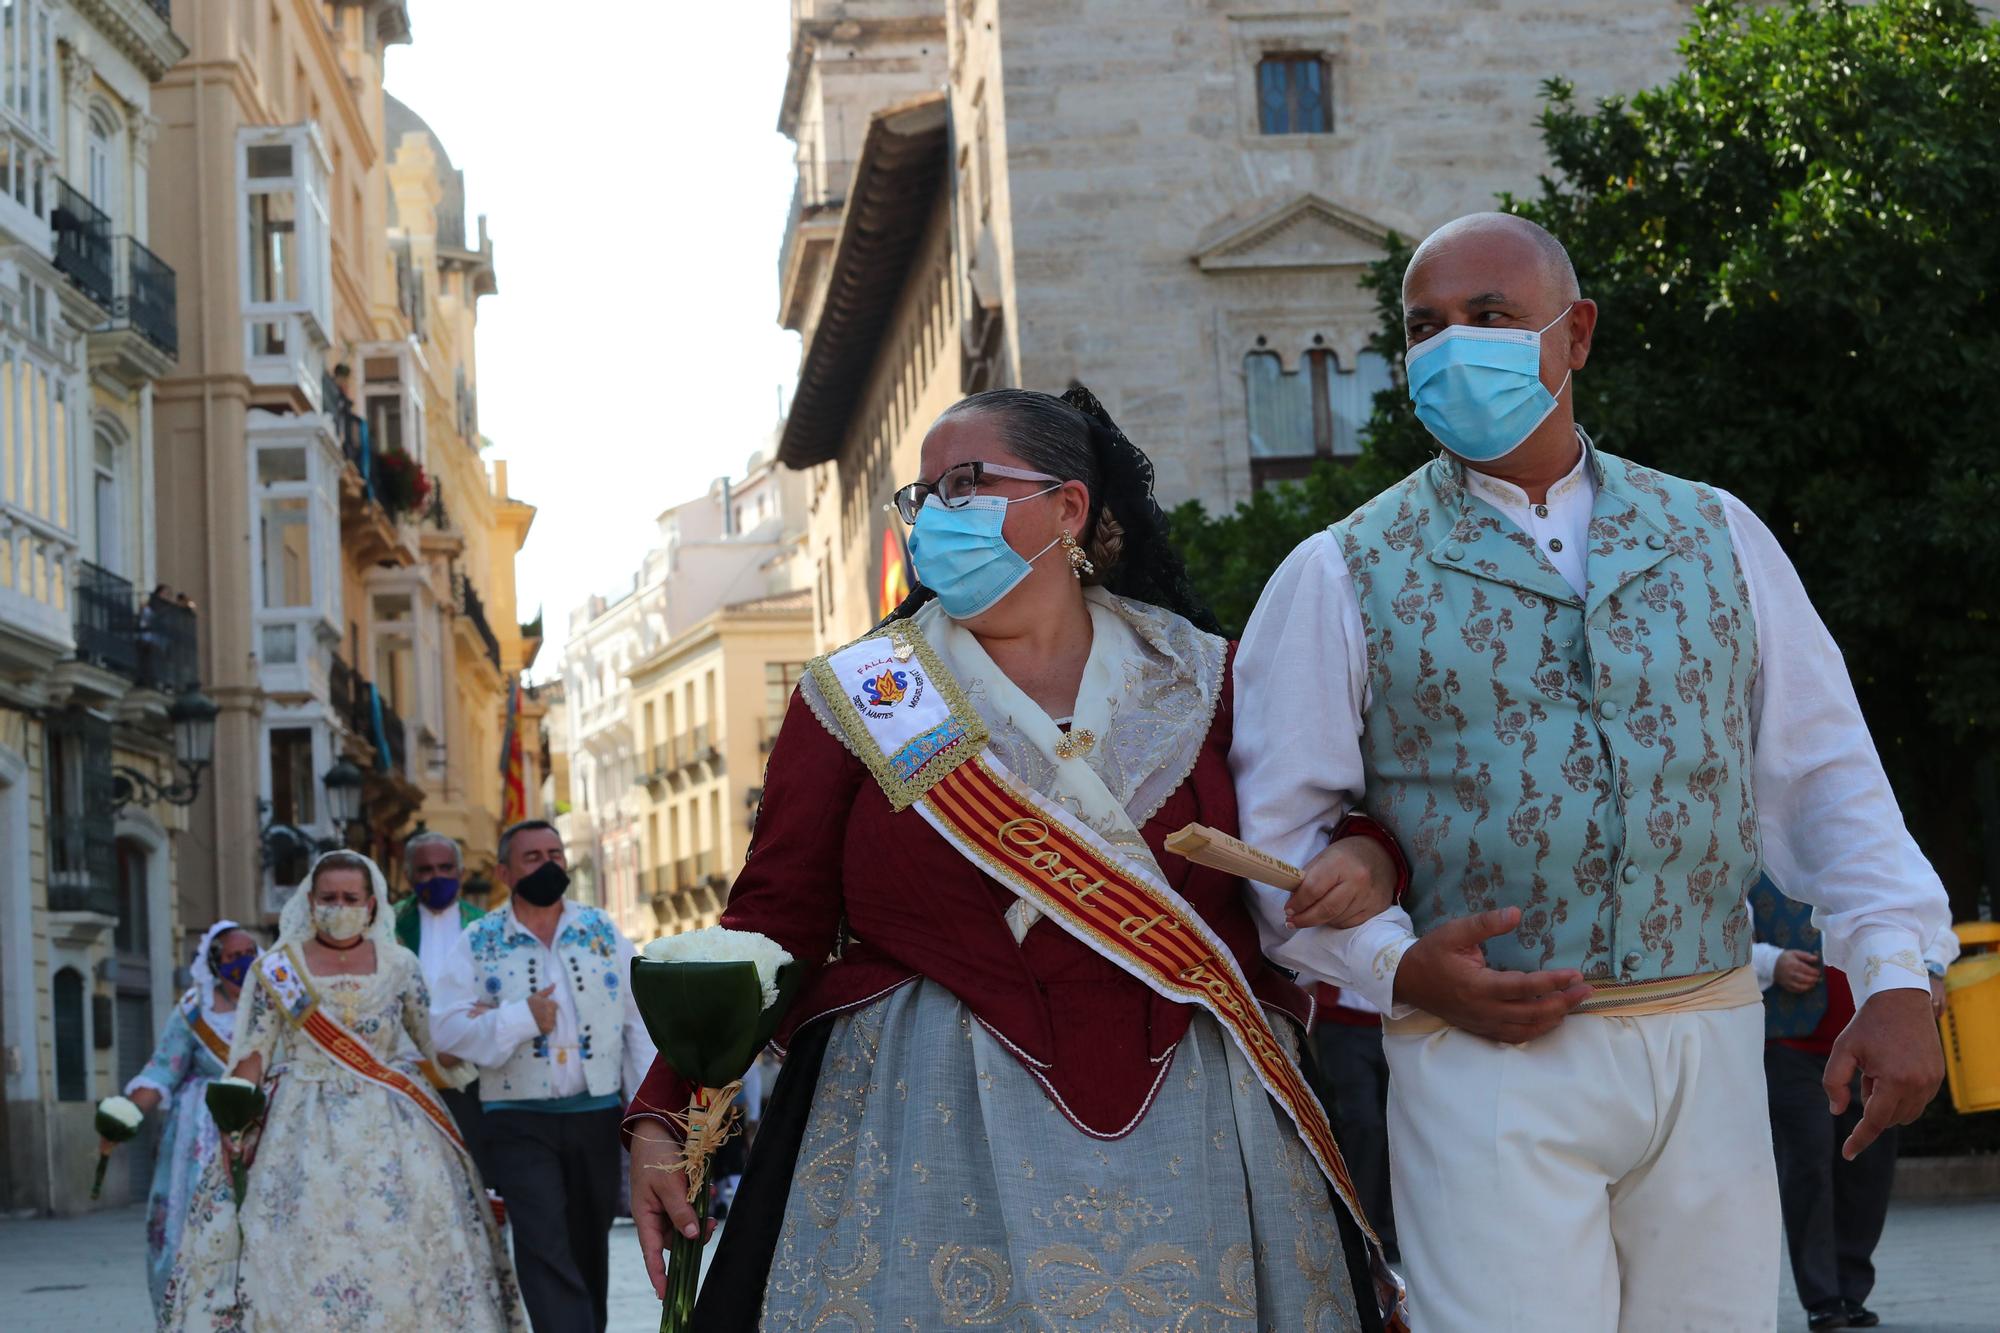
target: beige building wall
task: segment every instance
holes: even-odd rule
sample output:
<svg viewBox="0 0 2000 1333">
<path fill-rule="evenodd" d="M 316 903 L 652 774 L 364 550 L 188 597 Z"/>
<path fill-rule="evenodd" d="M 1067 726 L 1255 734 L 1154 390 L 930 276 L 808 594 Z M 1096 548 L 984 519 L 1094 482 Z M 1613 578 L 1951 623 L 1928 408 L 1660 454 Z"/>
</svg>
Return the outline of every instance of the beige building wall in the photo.
<svg viewBox="0 0 2000 1333">
<path fill-rule="evenodd" d="M 176 26 L 193 55 L 162 82 L 155 99 L 162 130 L 154 152 L 156 191 L 152 210 L 157 247 L 181 274 L 182 358 L 176 374 L 159 386 L 157 428 L 163 452 L 175 460 L 159 478 L 162 576 L 206 608 L 205 677 L 221 707 L 212 793 L 193 810 L 197 828 L 184 880 L 184 912 L 192 922 L 224 915 L 251 921 L 271 920 L 277 904 L 259 857 L 260 804 L 268 792 L 265 721 L 271 701 L 259 674 L 264 644 L 251 613 L 255 550 L 249 433 L 254 409 L 261 427 L 292 427 L 318 470 L 337 471 L 340 443 L 325 413 L 319 379 L 333 347 L 376 341 L 369 259 L 386 227 L 379 144 L 379 112 L 380 58 L 345 10 L 342 33 L 329 30 L 320 5 L 195 5 L 176 10 Z M 326 268 L 299 271 L 300 281 L 324 285 L 312 294 L 326 327 L 286 329 L 295 378 L 264 372 L 253 383 L 246 304 L 245 202 L 239 180 L 239 132 L 247 127 L 309 126 L 293 143 L 296 170 L 321 175 Z M 324 613 L 316 646 L 356 653 L 346 608 L 362 606 L 360 570 L 337 553 L 352 546 L 339 532 L 317 550 L 330 582 L 316 593 Z M 315 730 L 312 776 L 331 766 L 340 727 L 316 678 L 295 719 Z M 401 536 L 391 527 L 374 536 L 380 554 L 393 555 Z M 320 833 L 330 832 L 322 819 L 300 820 Z"/>
<path fill-rule="evenodd" d="M 803 589 L 724 607 L 629 672 L 641 736 L 642 897 L 624 906 L 620 926 L 636 940 L 715 925 L 742 860 L 763 784 L 764 761 L 793 687 L 813 652 L 810 594 Z"/>
<path fill-rule="evenodd" d="M 401 841 L 423 821 L 464 841 L 472 871 L 489 866 L 502 812 L 501 750 L 509 690 L 537 646 L 518 625 L 511 564 L 534 516 L 480 456 L 476 347 L 477 301 L 497 288 L 482 219 L 468 237 L 461 178 L 434 133 L 382 90 L 385 46 L 410 39 L 404 5 L 275 3 L 189 6 L 175 17 L 195 55 L 162 86 L 153 179 L 160 244 L 182 271 L 184 359 L 160 393 L 160 438 L 177 463 L 161 480 L 163 577 L 193 591 L 209 613 L 213 692 L 222 706 L 214 795 L 198 805 L 187 917 L 269 920 L 312 843 L 336 839 L 320 780 L 343 755 L 365 771 L 365 826 L 353 834 L 398 882 Z M 541 707 L 524 698 L 521 727 L 527 811 L 538 804 Z M 402 503 L 391 480 L 421 468 L 430 488 L 418 503 Z M 291 230 L 258 230 L 273 215 Z M 273 865 L 264 846 L 289 851 Z"/>
<path fill-rule="evenodd" d="M 4 1109 L 0 1109 L 0 1208 L 66 1213 L 87 1209 L 94 1100 L 120 1089 L 148 1053 L 175 997 L 182 938 L 174 900 L 184 812 L 157 793 L 179 781 L 166 714 L 172 696 L 198 682 L 168 655 L 146 592 L 155 578 L 153 383 L 175 364 L 173 280 L 147 248 L 153 84 L 186 50 L 152 10 L 124 23 L 94 8 L 21 0 L 7 8 L 8 84 L 39 92 L 0 105 L 14 185 L 0 192 L 0 776 L 0 1030 L 4 1030 Z M 152 1157 L 143 1144 L 107 1176 L 103 1207 L 142 1196 Z M 177 642 L 188 642 L 194 617 L 176 610 Z"/>
</svg>

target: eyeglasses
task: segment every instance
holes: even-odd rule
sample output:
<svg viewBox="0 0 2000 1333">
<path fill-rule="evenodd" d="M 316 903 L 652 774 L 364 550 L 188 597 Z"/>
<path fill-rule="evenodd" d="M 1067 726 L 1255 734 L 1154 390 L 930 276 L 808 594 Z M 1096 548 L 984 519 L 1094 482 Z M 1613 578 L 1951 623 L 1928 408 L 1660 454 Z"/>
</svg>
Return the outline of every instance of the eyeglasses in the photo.
<svg viewBox="0 0 2000 1333">
<path fill-rule="evenodd" d="M 983 485 L 994 479 L 1061 483 L 1063 479 L 1048 474 L 971 460 L 946 469 L 935 483 L 913 482 L 901 488 L 893 494 L 893 507 L 906 524 L 914 524 L 928 497 L 935 494 L 943 506 L 949 508 L 961 507 L 979 494 Z"/>
</svg>

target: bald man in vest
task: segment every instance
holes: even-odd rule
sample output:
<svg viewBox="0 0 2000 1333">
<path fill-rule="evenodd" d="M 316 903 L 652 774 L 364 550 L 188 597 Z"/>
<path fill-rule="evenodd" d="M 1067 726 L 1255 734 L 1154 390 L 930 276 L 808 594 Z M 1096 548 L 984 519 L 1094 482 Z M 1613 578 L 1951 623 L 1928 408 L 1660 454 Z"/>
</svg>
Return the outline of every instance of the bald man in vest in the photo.
<svg viewBox="0 0 2000 1333">
<path fill-rule="evenodd" d="M 1763 1020 L 1744 896 L 1762 868 L 1818 914 L 1827 960 L 1852 978 L 1857 1011 L 1830 1053 L 1824 1087 L 1838 1112 L 1858 1070 L 1866 1102 L 1846 1153 L 1921 1112 L 1943 1075 L 1921 950 L 1949 921 L 1942 885 L 1907 833 L 1834 644 L 1772 533 L 1732 495 L 1599 451 L 1572 414 L 1598 318 L 1558 240 L 1522 218 L 1482 213 L 1446 225 L 1420 245 L 1404 277 L 1408 383 L 1418 416 L 1443 448 L 1439 457 L 1293 552 L 1267 586 L 1236 659 L 1234 765 L 1245 839 L 1297 863 L 1312 862 L 1343 812 L 1360 807 L 1396 833 L 1413 867 L 1403 903 L 1351 931 L 1330 930 L 1309 903 L 1337 877 L 1313 863 L 1288 921 L 1283 897 L 1260 897 L 1267 953 L 1312 977 L 1355 990 L 1384 1011 L 1393 1200 L 1418 1331 L 1774 1329 L 1780 1225 L 1763 1070 Z"/>
</svg>

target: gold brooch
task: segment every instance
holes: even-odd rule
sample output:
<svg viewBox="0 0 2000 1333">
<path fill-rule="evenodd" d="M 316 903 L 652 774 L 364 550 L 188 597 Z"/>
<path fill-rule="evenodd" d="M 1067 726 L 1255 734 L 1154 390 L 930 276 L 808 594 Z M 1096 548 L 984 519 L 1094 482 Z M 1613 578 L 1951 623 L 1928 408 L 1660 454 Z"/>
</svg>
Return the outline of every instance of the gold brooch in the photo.
<svg viewBox="0 0 2000 1333">
<path fill-rule="evenodd" d="M 1086 754 L 1094 747 L 1095 739 L 1094 733 L 1087 729 L 1073 729 L 1062 736 L 1055 746 L 1056 752 L 1060 758 L 1071 759 Z"/>
<path fill-rule="evenodd" d="M 892 655 L 895 660 L 903 662 L 909 661 L 915 652 L 915 645 L 904 639 L 898 639 L 892 650 Z"/>
</svg>

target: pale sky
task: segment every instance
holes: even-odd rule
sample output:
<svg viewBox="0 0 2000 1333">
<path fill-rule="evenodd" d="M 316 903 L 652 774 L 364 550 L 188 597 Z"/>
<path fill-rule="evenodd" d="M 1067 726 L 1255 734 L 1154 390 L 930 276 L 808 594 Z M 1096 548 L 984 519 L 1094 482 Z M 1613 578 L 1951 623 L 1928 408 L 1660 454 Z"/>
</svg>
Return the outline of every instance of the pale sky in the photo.
<svg viewBox="0 0 2000 1333">
<path fill-rule="evenodd" d="M 547 641 L 532 676 L 554 675 L 571 609 L 593 593 L 624 589 L 653 540 L 655 515 L 743 465 L 771 437 L 781 387 L 789 400 L 798 354 L 797 337 L 776 325 L 776 259 L 793 187 L 792 145 L 774 129 L 786 70 L 789 11 L 783 0 L 737 0 L 712 6 L 641 0 L 575 0 L 558 7 L 518 0 L 410 0 L 414 44 L 390 49 L 386 87 L 428 121 L 466 177 L 468 239 L 483 211 L 495 247 L 499 294 L 481 299 L 477 348 L 480 426 L 509 468 L 510 491 L 540 510 L 517 566 L 520 615 L 545 608 Z"/>
</svg>

